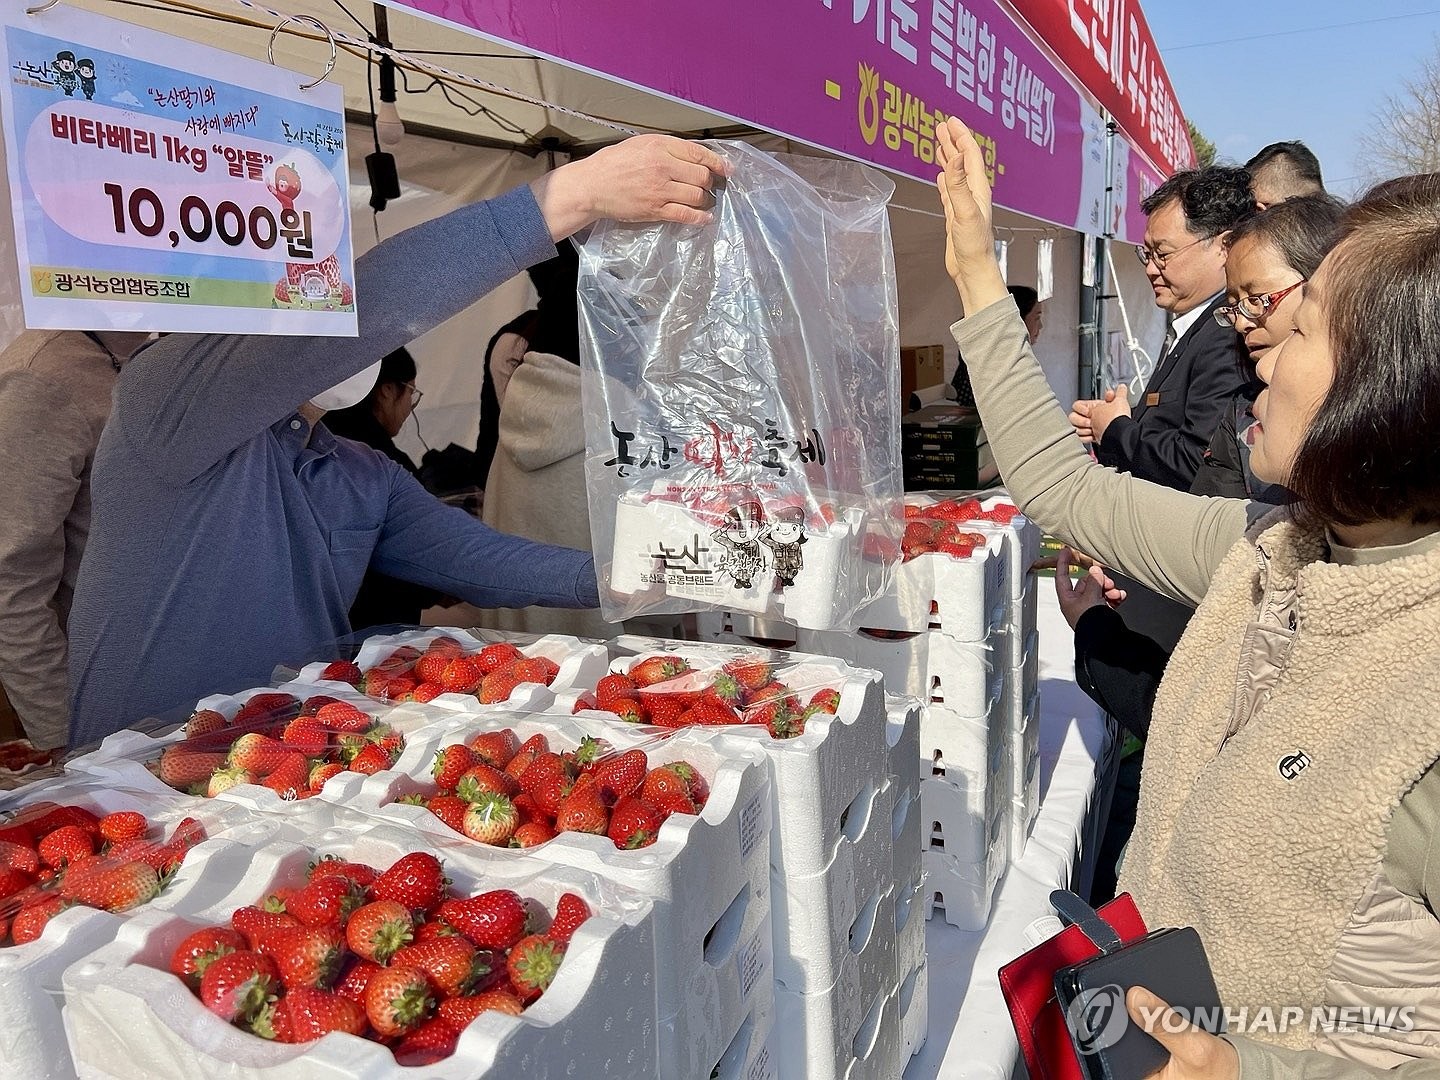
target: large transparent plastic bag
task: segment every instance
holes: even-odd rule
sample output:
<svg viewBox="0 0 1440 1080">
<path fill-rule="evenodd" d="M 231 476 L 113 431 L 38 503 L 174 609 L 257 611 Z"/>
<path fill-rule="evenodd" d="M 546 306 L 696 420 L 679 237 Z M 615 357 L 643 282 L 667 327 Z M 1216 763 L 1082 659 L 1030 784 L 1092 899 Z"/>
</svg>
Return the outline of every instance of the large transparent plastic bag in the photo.
<svg viewBox="0 0 1440 1080">
<path fill-rule="evenodd" d="M 716 221 L 708 226 L 599 224 L 580 243 L 579 299 L 588 498 L 603 613 L 608 620 L 720 608 L 777 618 L 812 629 L 849 628 L 862 607 L 886 589 L 902 526 L 896 283 L 886 205 L 895 185 L 880 173 L 859 163 L 769 154 L 738 142 L 711 142 L 735 169 L 717 190 Z"/>
</svg>

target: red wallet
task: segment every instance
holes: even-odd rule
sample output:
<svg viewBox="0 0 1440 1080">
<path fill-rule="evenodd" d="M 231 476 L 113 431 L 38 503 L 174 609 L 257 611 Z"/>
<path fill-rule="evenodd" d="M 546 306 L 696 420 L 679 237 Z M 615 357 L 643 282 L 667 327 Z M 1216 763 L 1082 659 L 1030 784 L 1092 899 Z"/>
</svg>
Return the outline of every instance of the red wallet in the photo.
<svg viewBox="0 0 1440 1080">
<path fill-rule="evenodd" d="M 1031 1080 L 1086 1080 L 1066 1027 L 1066 1018 L 1058 1002 L 1054 980 L 1057 971 L 1101 954 L 1101 949 L 1080 925 L 1071 924 L 1053 937 L 999 969 L 999 981 Z M 1099 908 L 1097 914 L 1125 944 L 1146 936 L 1146 927 L 1130 895 L 1126 892 Z"/>
</svg>

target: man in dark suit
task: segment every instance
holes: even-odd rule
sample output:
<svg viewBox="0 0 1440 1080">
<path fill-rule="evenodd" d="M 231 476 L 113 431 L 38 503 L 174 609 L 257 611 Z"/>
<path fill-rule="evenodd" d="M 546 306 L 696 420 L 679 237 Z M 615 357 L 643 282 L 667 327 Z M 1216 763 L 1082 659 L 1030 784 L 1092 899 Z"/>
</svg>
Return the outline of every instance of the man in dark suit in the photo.
<svg viewBox="0 0 1440 1080">
<path fill-rule="evenodd" d="M 1148 220 L 1143 245 L 1137 252 L 1153 288 L 1156 305 L 1171 315 L 1163 349 L 1140 399 L 1132 404 L 1123 383 L 1100 400 L 1076 401 L 1070 418 L 1081 438 L 1093 443 L 1100 463 L 1170 487 L 1189 492 L 1210 441 L 1236 395 L 1252 376 L 1242 338 L 1232 327 L 1218 325 L 1211 313 L 1225 300 L 1225 234 L 1256 210 L 1250 175 L 1244 169 L 1213 167 L 1174 174 L 1141 204 Z M 1112 783 L 1107 817 L 1098 850 L 1090 896 L 1096 904 L 1113 897 L 1119 858 L 1134 826 L 1144 743 L 1128 734 Z M 1123 635 L 1126 627 L 1153 640 L 1152 652 L 1162 658 L 1174 649 L 1193 610 L 1115 573 L 1114 585 L 1129 594 L 1111 631 Z M 1084 670 L 1090 652 L 1103 656 L 1105 642 L 1077 639 L 1077 671 Z"/>
</svg>

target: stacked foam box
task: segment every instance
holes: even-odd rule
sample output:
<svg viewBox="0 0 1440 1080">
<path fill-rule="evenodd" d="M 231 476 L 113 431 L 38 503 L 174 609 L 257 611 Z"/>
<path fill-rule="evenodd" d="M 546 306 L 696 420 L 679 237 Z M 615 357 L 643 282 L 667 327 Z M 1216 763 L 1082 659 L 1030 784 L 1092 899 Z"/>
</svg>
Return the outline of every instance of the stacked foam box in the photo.
<svg viewBox="0 0 1440 1080">
<path fill-rule="evenodd" d="M 221 1021 L 166 969 L 174 946 L 195 928 L 227 922 L 234 908 L 260 900 L 276 882 L 294 882 L 317 855 L 335 854 L 383 869 L 420 846 L 413 832 L 378 823 L 368 829 L 342 828 L 318 831 L 307 844 L 273 843 L 258 851 L 237 849 L 213 858 L 241 879 L 219 899 L 213 891 L 182 893 L 167 911 L 142 912 L 124 926 L 112 943 L 64 971 L 66 1029 L 79 1077 L 191 1080 L 195 1076 L 277 1080 L 332 1076 L 366 1080 L 398 1074 L 391 1052 L 378 1043 L 339 1033 L 301 1045 L 267 1043 Z M 488 1011 L 463 1031 L 454 1054 L 421 1070 L 429 1079 L 523 1077 L 546 1080 L 577 1076 L 602 1080 L 632 1080 L 658 1077 L 654 1007 L 652 915 L 649 902 L 581 873 L 477 852 L 455 845 L 431 845 L 458 891 L 466 895 L 493 888 L 512 888 L 552 909 L 563 891 L 579 891 L 597 913 L 576 931 L 554 984 L 518 1018 Z M 319 823 L 330 808 L 314 808 Z"/>
<path fill-rule="evenodd" d="M 916 698 L 887 697 L 887 740 L 890 744 L 891 774 L 898 786 L 892 831 L 893 838 L 892 877 L 895 893 L 895 929 L 898 985 L 897 1006 L 900 1018 L 900 1044 L 898 1064 L 890 1075 L 899 1076 L 909 1059 L 923 1044 L 927 1033 L 928 987 L 925 930 L 926 917 L 923 892 L 920 730 L 925 706 Z"/>
<path fill-rule="evenodd" d="M 445 627 L 423 629 L 369 637 L 354 656 L 354 662 L 363 672 L 380 664 L 403 646 L 423 651 L 436 638 L 446 636 L 458 641 L 467 655 L 479 652 L 488 644 L 512 640 L 526 656 L 549 658 L 560 668 L 549 688 L 532 683 L 521 684 L 505 704 L 536 708 L 549 704 L 553 690 L 593 681 L 603 674 L 608 657 L 604 646 L 561 635 L 546 635 L 527 641 L 524 635 L 510 635 Z M 473 694 L 444 693 L 434 698 L 428 704 L 461 712 L 475 713 L 494 706 L 483 706 Z M 302 667 L 297 677 L 298 681 L 323 687 L 331 694 L 343 689 L 355 690 L 347 684 L 320 679 L 328 661 L 320 661 Z"/>
<path fill-rule="evenodd" d="M 773 1013 L 771 903 L 768 856 L 771 807 L 768 770 L 758 750 L 717 745 L 713 729 L 688 729 L 671 733 L 602 721 L 590 713 L 568 718 L 498 710 L 481 717 L 460 718 L 411 741 L 395 768 L 369 777 L 350 776 L 343 785 L 323 792 L 354 810 L 405 827 L 427 842 L 452 843 L 493 854 L 494 859 L 521 859 L 582 869 L 652 900 L 660 1055 L 667 1064 L 667 1080 L 708 1080 L 749 1019 L 757 1048 L 763 1043 Z M 680 814 L 667 818 L 652 846 L 632 851 L 618 849 L 608 837 L 568 831 L 524 853 L 485 847 L 455 833 L 423 807 L 395 801 L 414 792 L 433 792 L 430 767 L 440 747 L 500 728 L 511 728 L 521 741 L 543 732 L 554 750 L 574 749 L 586 735 L 607 741 L 617 752 L 643 748 L 652 767 L 676 760 L 689 761 L 707 780 L 711 792 L 699 816 Z"/>
<path fill-rule="evenodd" d="M 0 801 L 0 811 L 7 815 L 37 808 L 42 803 L 83 807 L 99 816 L 128 809 L 143 812 L 156 832 L 168 837 L 183 818 L 192 816 L 204 826 L 208 838 L 191 849 L 173 878 L 155 899 L 131 912 L 116 914 L 82 905 L 73 906 L 50 919 L 41 938 L 0 950 L 0 1013 L 6 1020 L 0 1027 L 0 1057 L 8 1077 L 64 1080 L 76 1076 L 62 1022 L 61 976 L 66 968 L 112 940 L 126 921 L 148 910 L 168 911 L 185 895 L 222 896 L 244 876 L 244 864 L 218 856 L 233 847 L 262 843 L 279 835 L 279 823 L 255 820 L 239 807 L 218 802 L 196 806 L 201 801 L 171 791 L 169 799 L 127 789 L 99 779 L 81 776 L 36 783 L 6 794 Z"/>
<path fill-rule="evenodd" d="M 798 738 L 777 741 L 762 727 L 731 726 L 723 729 L 716 743 L 734 754 L 760 751 L 770 767 L 773 821 L 769 857 L 774 927 L 775 1024 L 771 1045 L 776 1074 L 826 1080 L 836 1077 L 896 1077 L 901 1045 L 893 851 L 897 808 L 913 809 L 914 767 L 898 778 L 892 774 L 892 761 L 917 749 L 908 721 L 899 722 L 892 743 L 880 676 L 814 657 L 769 653 L 767 659 L 787 667 L 777 676 L 793 687 L 838 689 L 842 698 L 836 716 L 814 715 Z M 619 638 L 614 647 L 641 655 L 658 651 L 679 654 L 698 667 L 713 667 L 737 656 L 755 656 L 757 649 Z M 611 666 L 623 671 L 634 659 L 624 657 Z"/>
</svg>

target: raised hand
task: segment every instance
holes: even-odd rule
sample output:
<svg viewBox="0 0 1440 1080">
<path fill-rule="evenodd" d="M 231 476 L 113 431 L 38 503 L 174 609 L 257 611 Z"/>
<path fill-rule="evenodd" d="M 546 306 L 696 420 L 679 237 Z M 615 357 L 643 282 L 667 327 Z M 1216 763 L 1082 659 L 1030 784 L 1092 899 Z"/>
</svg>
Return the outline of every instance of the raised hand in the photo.
<svg viewBox="0 0 1440 1080">
<path fill-rule="evenodd" d="M 967 315 L 1007 295 L 1005 284 L 995 257 L 991 189 L 986 175 L 982 151 L 970 130 L 957 118 L 951 117 L 937 128 L 937 159 L 943 170 L 936 180 L 947 222 L 946 245 L 946 269 L 956 284 Z"/>
</svg>

